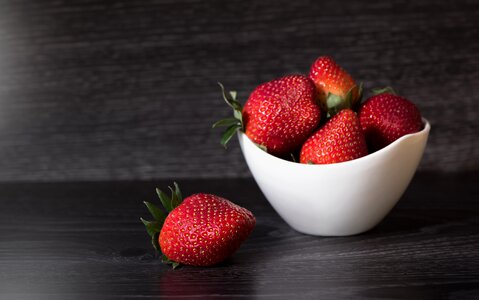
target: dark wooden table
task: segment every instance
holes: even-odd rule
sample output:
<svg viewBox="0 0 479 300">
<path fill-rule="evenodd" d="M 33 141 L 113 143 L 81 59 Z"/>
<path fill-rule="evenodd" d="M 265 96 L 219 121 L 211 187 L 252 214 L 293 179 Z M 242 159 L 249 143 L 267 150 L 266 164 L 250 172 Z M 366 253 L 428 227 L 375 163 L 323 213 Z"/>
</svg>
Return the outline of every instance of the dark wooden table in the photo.
<svg viewBox="0 0 479 300">
<path fill-rule="evenodd" d="M 448 175 L 418 173 L 405 195 L 387 218 L 376 228 L 364 234 L 350 237 L 314 237 L 301 234 L 288 227 L 268 204 L 252 180 L 180 180 L 185 195 L 200 191 L 216 193 L 231 199 L 253 211 L 257 218 L 257 226 L 252 235 L 234 256 L 219 266 L 208 268 L 184 267 L 173 271 L 154 256 L 146 234 L 137 217 L 147 215 L 142 200 L 155 200 L 154 186 L 167 187 L 171 182 L 38 183 L 9 183 L 0 185 L 0 299 L 76 299 L 185 297 L 190 298 L 316 298 L 344 298 L 361 299 L 384 298 L 427 299 L 479 299 L 479 173 Z"/>
</svg>

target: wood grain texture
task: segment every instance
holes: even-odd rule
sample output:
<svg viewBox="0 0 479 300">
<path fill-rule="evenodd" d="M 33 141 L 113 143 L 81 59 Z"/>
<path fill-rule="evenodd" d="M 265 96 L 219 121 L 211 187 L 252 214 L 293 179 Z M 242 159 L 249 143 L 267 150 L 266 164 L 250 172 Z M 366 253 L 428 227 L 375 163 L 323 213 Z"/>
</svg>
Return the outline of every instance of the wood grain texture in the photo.
<svg viewBox="0 0 479 300">
<path fill-rule="evenodd" d="M 319 55 L 330 54 L 368 88 L 391 85 L 415 102 L 432 125 L 432 133 L 420 169 L 446 172 L 479 170 L 479 97 L 476 91 L 479 80 L 479 8 L 478 1 L 370 1 L 366 4 L 353 1 L 206 1 L 192 0 L 170 1 L 64 1 L 0 0 L 0 181 L 97 180 L 209 177 L 246 177 L 250 176 L 236 143 L 225 153 L 218 144 L 220 132 L 210 130 L 211 123 L 230 114 L 220 97 L 216 82 L 221 81 L 229 88 L 238 90 L 243 101 L 256 85 L 285 74 L 306 72 L 311 62 Z"/>
<path fill-rule="evenodd" d="M 141 200 L 155 201 L 154 186 L 165 187 L 172 182 L 137 182 L 0 184 L 0 254 L 0 299 L 71 299 L 168 298 L 241 299 L 262 298 L 299 299 L 477 299 L 479 295 L 479 200 L 478 173 L 451 175 L 438 175 L 423 173 L 416 176 L 406 194 L 385 220 L 374 229 L 364 234 L 350 237 L 314 237 L 297 233 L 285 224 L 267 203 L 254 182 L 248 179 L 212 180 L 185 180 L 180 183 L 185 195 L 197 192 L 210 192 L 226 197 L 252 210 L 257 219 L 257 226 L 250 237 L 233 257 L 220 265 L 210 268 L 183 267 L 173 271 L 155 259 L 147 234 L 137 217 L 148 215 Z"/>
</svg>

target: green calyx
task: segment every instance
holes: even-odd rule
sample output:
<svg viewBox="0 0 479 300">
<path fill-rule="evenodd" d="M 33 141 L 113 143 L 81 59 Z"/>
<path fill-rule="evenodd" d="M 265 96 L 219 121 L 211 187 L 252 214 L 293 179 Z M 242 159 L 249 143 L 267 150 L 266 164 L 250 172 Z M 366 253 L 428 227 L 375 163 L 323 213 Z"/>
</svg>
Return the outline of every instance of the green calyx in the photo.
<svg viewBox="0 0 479 300">
<path fill-rule="evenodd" d="M 389 86 L 388 86 L 384 88 L 378 88 L 372 89 L 372 92 L 374 96 L 382 94 L 390 94 L 397 95 L 397 94 L 393 88 Z"/>
<path fill-rule="evenodd" d="M 177 262 L 171 260 L 163 254 L 162 257 L 162 262 L 166 264 L 170 264 L 174 270 L 175 269 L 178 268 L 181 264 Z"/>
<path fill-rule="evenodd" d="M 213 128 L 226 127 L 226 129 L 223 134 L 219 144 L 223 145 L 226 149 L 227 144 L 238 130 L 244 131 L 243 119 L 242 114 L 242 107 L 240 103 L 236 99 L 237 95 L 237 91 L 232 91 L 226 92 L 224 86 L 218 82 L 221 89 L 223 98 L 229 107 L 230 106 L 233 110 L 233 118 L 229 118 L 220 120 L 212 125 Z"/>
<path fill-rule="evenodd" d="M 350 89 L 344 97 L 335 94 L 329 93 L 326 97 L 325 104 L 326 108 L 327 118 L 329 118 L 333 116 L 343 109 L 354 109 L 356 105 L 360 103 L 362 97 L 363 91 L 363 85 L 362 82 L 359 86 L 357 95 L 356 100 L 353 96 L 353 91 L 357 86 L 355 85 Z"/>
<path fill-rule="evenodd" d="M 158 188 L 155 189 L 162 205 L 162 209 L 151 202 L 143 201 L 154 220 L 151 221 L 140 218 L 141 221 L 144 225 L 148 234 L 151 238 L 151 241 L 154 248 L 157 251 L 161 254 L 161 249 L 159 243 L 159 235 L 164 223 L 167 216 L 170 212 L 180 205 L 183 199 L 178 183 L 174 182 L 174 187 L 168 187 L 171 192 L 171 196 L 169 196 Z M 164 255 L 162 255 L 163 262 L 170 264 L 175 268 L 179 266 L 179 263 L 171 261 Z"/>
<path fill-rule="evenodd" d="M 261 149 L 262 151 L 267 152 L 267 147 L 264 145 L 256 143 L 254 143 L 257 147 Z"/>
</svg>

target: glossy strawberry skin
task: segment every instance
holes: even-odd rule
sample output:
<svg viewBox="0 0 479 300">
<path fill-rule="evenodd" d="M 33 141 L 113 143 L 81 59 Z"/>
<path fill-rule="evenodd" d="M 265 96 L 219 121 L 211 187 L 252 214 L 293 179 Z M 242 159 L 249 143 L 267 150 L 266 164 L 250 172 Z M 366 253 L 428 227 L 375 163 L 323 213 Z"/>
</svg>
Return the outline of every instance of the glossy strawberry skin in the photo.
<svg viewBox="0 0 479 300">
<path fill-rule="evenodd" d="M 423 126 L 422 118 L 419 109 L 411 102 L 403 97 L 388 93 L 384 93 L 372 97 L 366 100 L 362 105 L 359 112 L 360 123 L 371 151 L 376 151 L 388 145 L 404 135 L 417 132 L 421 130 Z"/>
<path fill-rule="evenodd" d="M 159 242 L 162 252 L 170 260 L 183 264 L 198 266 L 208 266 L 217 264 L 233 254 L 249 235 L 255 226 L 256 221 L 252 213 L 246 209 L 234 204 L 226 199 L 210 194 L 195 194 L 183 200 L 182 204 L 169 213 L 164 223 L 159 236 Z"/>
<path fill-rule="evenodd" d="M 265 147 L 268 153 L 279 157 L 283 157 L 287 156 L 300 146 L 317 127 L 319 124 L 321 116 L 321 111 L 316 100 L 316 93 L 314 85 L 308 78 L 302 75 L 290 75 L 263 84 L 259 86 L 252 92 L 243 109 L 243 115 L 246 135 L 254 142 Z"/>
<path fill-rule="evenodd" d="M 329 93 L 334 94 L 340 97 L 344 98 L 351 89 L 352 91 L 352 102 L 349 108 L 352 108 L 358 100 L 359 96 L 359 88 L 353 78 L 329 56 L 321 56 L 315 60 L 310 69 L 309 77 L 315 84 L 323 110 L 327 109 L 325 101 Z"/>
<path fill-rule="evenodd" d="M 300 154 L 300 162 L 312 164 L 329 164 L 342 162 L 359 158 L 368 154 L 366 142 L 360 126 L 359 120 L 355 113 L 350 109 L 346 109 L 341 111 L 333 117 L 322 127 L 309 138 L 303 145 Z"/>
</svg>

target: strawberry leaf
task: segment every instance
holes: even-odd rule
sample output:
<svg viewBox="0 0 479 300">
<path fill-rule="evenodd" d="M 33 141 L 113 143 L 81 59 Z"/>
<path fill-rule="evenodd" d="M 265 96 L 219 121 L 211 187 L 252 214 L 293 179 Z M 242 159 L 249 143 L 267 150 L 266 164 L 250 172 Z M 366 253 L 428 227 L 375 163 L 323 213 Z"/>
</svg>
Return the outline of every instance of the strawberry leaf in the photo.
<svg viewBox="0 0 479 300">
<path fill-rule="evenodd" d="M 178 184 L 175 182 L 174 181 L 175 192 L 180 202 L 184 201 L 183 200 L 182 194 Z"/>
<path fill-rule="evenodd" d="M 156 191 L 159 198 L 164 208 L 169 212 L 173 211 L 172 210 L 171 201 L 170 197 L 160 190 L 161 189 L 156 188 Z"/>
<path fill-rule="evenodd" d="M 352 107 L 353 99 L 353 90 L 355 87 L 354 85 L 348 92 L 345 96 L 344 99 L 344 107 Z"/>
<path fill-rule="evenodd" d="M 179 186 L 175 181 L 174 183 L 174 187 L 168 187 L 171 192 L 171 197 L 169 196 L 158 188 L 156 188 L 156 192 L 164 208 L 169 212 L 170 212 L 178 206 L 180 205 L 183 199 L 182 196 Z"/>
<path fill-rule="evenodd" d="M 224 127 L 228 127 L 232 125 L 236 124 L 240 125 L 239 120 L 235 118 L 227 118 L 229 119 L 224 119 L 220 120 L 212 125 L 212 128 Z"/>
<path fill-rule="evenodd" d="M 225 101 L 231 108 L 236 109 L 241 108 L 241 104 L 236 100 L 236 95 L 238 94 L 234 91 L 232 91 L 228 93 L 226 93 L 224 86 L 220 83 L 218 81 L 218 85 L 220 86 L 223 98 Z"/>
<path fill-rule="evenodd" d="M 224 86 L 218 82 L 219 87 L 220 86 L 223 98 L 229 107 L 230 106 L 233 110 L 233 118 L 221 120 L 213 124 L 212 128 L 223 127 L 227 127 L 221 138 L 220 143 L 226 148 L 227 143 L 231 140 L 232 136 L 239 130 L 244 131 L 244 128 L 242 112 L 242 107 L 240 103 L 236 99 L 237 95 L 237 91 L 232 91 L 226 92 Z"/>
<path fill-rule="evenodd" d="M 161 249 L 159 243 L 159 236 L 165 221 L 166 217 L 164 211 L 157 206 L 149 202 L 145 201 L 144 202 L 155 221 L 151 221 L 140 218 L 146 229 L 148 234 L 151 238 L 151 242 L 153 247 L 161 254 Z M 156 188 L 156 192 L 163 206 L 168 213 L 181 204 L 183 200 L 182 194 L 178 185 L 175 181 L 173 187 L 168 187 L 171 192 L 171 198 L 167 195 L 158 188 Z M 176 262 L 172 262 L 176 264 Z"/>
<path fill-rule="evenodd" d="M 297 160 L 294 154 L 292 153 L 290 153 L 290 154 L 292 161 L 293 162 L 297 162 Z"/>
<path fill-rule="evenodd" d="M 220 141 L 220 144 L 226 148 L 227 148 L 227 144 L 235 134 L 241 128 L 239 125 L 235 124 L 234 124 L 227 128 L 227 129 L 224 133 Z"/>
<path fill-rule="evenodd" d="M 151 235 L 151 240 L 153 248 L 157 251 L 161 253 L 161 249 L 159 243 L 159 234 L 161 233 L 157 232 L 159 233 L 155 233 L 152 237 Z"/>
<path fill-rule="evenodd" d="M 164 221 L 166 217 L 164 213 L 155 205 L 149 202 L 145 201 L 144 202 L 144 203 L 151 214 L 154 218 L 155 220 L 160 221 Z"/>
<path fill-rule="evenodd" d="M 141 222 L 145 225 L 147 232 L 150 236 L 154 236 L 154 234 L 159 233 L 161 230 L 163 223 L 162 221 L 148 221 L 142 218 L 140 218 Z"/>
<path fill-rule="evenodd" d="M 328 94 L 326 98 L 327 113 L 327 117 L 331 117 L 338 113 L 341 110 L 347 106 L 345 103 L 346 102 L 344 98 L 335 94 L 329 93 Z"/>
<path fill-rule="evenodd" d="M 390 94 L 397 95 L 397 94 L 392 87 L 386 86 L 388 87 L 382 88 L 378 88 L 372 89 L 372 91 L 373 95 L 377 95 L 386 93 Z"/>
<path fill-rule="evenodd" d="M 364 90 L 362 81 L 359 85 L 358 92 L 358 96 L 357 103 L 360 103 L 362 99 Z"/>
<path fill-rule="evenodd" d="M 240 109 L 235 109 L 233 113 L 234 117 L 234 118 L 238 120 L 242 128 L 243 119 L 242 114 L 242 110 Z"/>
<path fill-rule="evenodd" d="M 172 210 L 174 209 L 181 204 L 181 202 L 177 195 L 175 191 L 172 187 L 169 187 L 169 188 L 171 192 L 171 206 Z"/>
<path fill-rule="evenodd" d="M 229 93 L 231 97 L 231 99 L 236 100 L 237 96 L 237 92 L 235 91 L 229 91 Z"/>
<path fill-rule="evenodd" d="M 326 102 L 325 100 L 327 114 L 327 118 L 329 118 L 340 112 L 341 110 L 350 108 L 351 109 L 357 108 L 361 100 L 363 88 L 362 83 L 358 86 L 354 84 L 344 96 L 340 96 L 329 92 L 326 97 Z M 358 89 L 356 97 L 354 97 L 354 90 Z"/>
<path fill-rule="evenodd" d="M 363 95 L 364 90 L 363 88 L 363 84 L 362 82 L 359 84 L 357 98 L 355 102 L 353 100 L 353 104 L 351 108 L 355 111 L 358 111 L 361 105 L 361 103 Z"/>
<path fill-rule="evenodd" d="M 264 145 L 256 143 L 254 143 L 257 147 L 266 152 L 267 152 L 267 147 Z"/>
<path fill-rule="evenodd" d="M 182 265 L 181 264 L 177 262 L 170 260 L 167 256 L 163 254 L 162 257 L 162 262 L 166 264 L 171 264 L 173 269 L 175 269 Z"/>
</svg>

